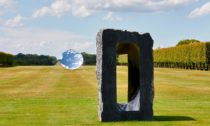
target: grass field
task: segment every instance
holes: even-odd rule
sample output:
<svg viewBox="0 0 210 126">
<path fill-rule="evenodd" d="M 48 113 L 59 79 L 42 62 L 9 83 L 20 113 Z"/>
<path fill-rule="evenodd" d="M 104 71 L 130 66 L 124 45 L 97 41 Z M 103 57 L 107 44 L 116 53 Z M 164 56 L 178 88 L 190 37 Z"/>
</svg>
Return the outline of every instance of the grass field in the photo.
<svg viewBox="0 0 210 126">
<path fill-rule="evenodd" d="M 95 75 L 95 66 L 86 66 L 73 71 L 66 70 L 59 66 L 47 67 L 33 67 L 28 67 L 0 68 L 0 126 L 62 126 L 75 125 L 73 126 L 86 125 L 125 126 L 180 126 L 185 125 L 196 126 L 200 125 L 205 126 L 210 125 L 210 72 L 173 69 L 155 69 L 155 90 L 154 113 L 154 122 L 144 121 L 119 122 L 111 123 L 103 123 L 99 122 L 97 115 L 98 114 L 97 110 L 98 100 L 97 83 Z M 118 67 L 118 83 L 120 83 L 118 89 L 118 96 L 120 101 L 125 99 L 126 97 L 124 92 L 126 88 L 126 67 Z"/>
</svg>

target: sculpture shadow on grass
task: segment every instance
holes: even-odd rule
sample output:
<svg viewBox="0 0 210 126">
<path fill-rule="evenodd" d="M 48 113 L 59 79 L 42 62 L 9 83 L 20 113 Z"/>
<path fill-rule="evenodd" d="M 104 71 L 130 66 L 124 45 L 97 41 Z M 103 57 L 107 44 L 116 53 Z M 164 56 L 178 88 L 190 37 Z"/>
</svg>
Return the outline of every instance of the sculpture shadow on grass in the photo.
<svg viewBox="0 0 210 126">
<path fill-rule="evenodd" d="M 154 116 L 154 121 L 196 121 L 194 118 L 186 116 Z"/>
</svg>

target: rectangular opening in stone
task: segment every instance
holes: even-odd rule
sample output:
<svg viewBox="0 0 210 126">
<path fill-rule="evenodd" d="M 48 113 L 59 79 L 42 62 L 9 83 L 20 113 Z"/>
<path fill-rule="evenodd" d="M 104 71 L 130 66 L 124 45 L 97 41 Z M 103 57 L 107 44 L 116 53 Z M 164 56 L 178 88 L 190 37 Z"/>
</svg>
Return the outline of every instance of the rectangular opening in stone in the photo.
<svg viewBox="0 0 210 126">
<path fill-rule="evenodd" d="M 121 55 L 117 55 L 117 67 L 116 72 L 117 76 L 116 80 L 117 84 L 116 87 L 117 85 L 117 103 L 127 103 L 128 99 L 127 96 L 128 98 L 128 67 L 127 63 L 128 59 L 127 61 L 128 56 L 127 54 L 123 54 Z"/>
<path fill-rule="evenodd" d="M 121 111 L 139 111 L 140 109 L 140 65 L 139 47 L 137 44 L 131 43 L 133 44 L 127 43 L 119 43 L 116 48 L 117 52 L 117 59 L 121 58 L 121 63 L 123 60 L 123 63 L 122 64 L 127 66 L 128 67 L 124 67 L 124 71 L 122 66 L 118 66 L 117 69 L 117 96 L 118 110 Z M 127 60 L 127 63 L 124 61 Z M 127 98 L 124 97 L 126 96 Z"/>
</svg>

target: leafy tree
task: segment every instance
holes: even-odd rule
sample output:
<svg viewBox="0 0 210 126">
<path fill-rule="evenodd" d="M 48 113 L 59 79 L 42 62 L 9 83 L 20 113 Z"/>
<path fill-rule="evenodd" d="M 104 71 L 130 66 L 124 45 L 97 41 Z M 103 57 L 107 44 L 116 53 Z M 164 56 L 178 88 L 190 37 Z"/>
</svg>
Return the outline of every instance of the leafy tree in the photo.
<svg viewBox="0 0 210 126">
<path fill-rule="evenodd" d="M 84 59 L 84 63 L 82 64 L 87 65 L 95 65 L 96 63 L 96 55 L 94 54 L 89 54 L 85 52 L 83 52 L 81 53 Z"/>
<path fill-rule="evenodd" d="M 13 64 L 13 60 L 14 56 L 11 54 L 6 53 L 2 52 L 0 52 L 0 66 L 4 66 L 2 67 L 8 66 L 12 66 Z"/>
</svg>

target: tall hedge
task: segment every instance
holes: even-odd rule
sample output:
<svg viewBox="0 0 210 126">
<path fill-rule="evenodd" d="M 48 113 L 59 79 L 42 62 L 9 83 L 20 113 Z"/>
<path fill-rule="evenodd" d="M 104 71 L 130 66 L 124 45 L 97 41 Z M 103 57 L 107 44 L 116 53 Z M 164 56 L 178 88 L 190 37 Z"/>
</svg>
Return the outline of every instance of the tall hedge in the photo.
<svg viewBox="0 0 210 126">
<path fill-rule="evenodd" d="M 210 42 L 207 42 L 206 45 L 206 52 L 207 60 L 207 64 L 210 64 Z"/>
<path fill-rule="evenodd" d="M 14 56 L 12 54 L 4 53 L 5 52 L 0 52 L 0 67 L 8 66 L 12 66 L 13 64 L 13 60 Z"/>
<path fill-rule="evenodd" d="M 189 44 L 196 43 L 200 43 L 200 41 L 195 39 L 187 39 L 183 40 L 180 40 L 177 44 L 176 46 L 184 45 Z"/>
<path fill-rule="evenodd" d="M 157 49 L 153 51 L 154 57 L 154 66 L 156 67 L 175 68 L 193 69 L 202 70 L 210 70 L 210 42 L 202 43 L 203 42 L 199 43 L 195 43 L 185 44 L 174 47 Z M 125 55 L 119 55 L 118 62 L 119 60 L 118 64 L 127 64 L 127 62 L 125 59 Z"/>
<path fill-rule="evenodd" d="M 128 54 L 121 54 L 123 55 L 118 55 L 117 58 L 117 64 L 120 65 L 127 65 L 128 59 Z"/>
<path fill-rule="evenodd" d="M 154 50 L 154 63 L 156 67 L 169 67 L 178 68 L 197 69 L 210 69 L 209 67 L 210 61 L 210 43 L 192 43 L 190 44 L 177 46 L 175 47 L 166 48 L 158 49 Z"/>
</svg>

